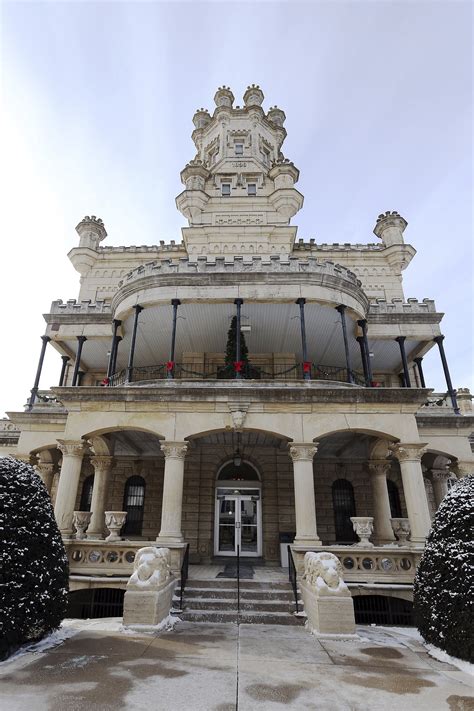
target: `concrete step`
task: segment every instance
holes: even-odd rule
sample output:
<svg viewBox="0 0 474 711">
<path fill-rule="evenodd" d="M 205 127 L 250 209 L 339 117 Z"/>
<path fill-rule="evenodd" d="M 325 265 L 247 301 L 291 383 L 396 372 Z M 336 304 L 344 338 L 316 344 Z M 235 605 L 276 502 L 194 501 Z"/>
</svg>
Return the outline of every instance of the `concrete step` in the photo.
<svg viewBox="0 0 474 711">
<path fill-rule="evenodd" d="M 255 600 L 245 601 L 241 600 L 240 605 L 241 611 L 252 612 L 279 612 L 292 613 L 294 610 L 294 605 L 287 601 L 267 601 Z M 184 610 L 186 612 L 190 608 L 194 610 L 213 610 L 232 611 L 237 609 L 237 601 L 225 599 L 206 599 L 192 598 L 194 599 L 184 601 Z M 174 603 L 176 607 L 180 603 L 176 601 Z"/>
<path fill-rule="evenodd" d="M 233 579 L 219 578 L 215 578 L 207 580 L 202 580 L 188 579 L 186 586 L 186 590 L 194 587 L 203 588 L 230 589 L 237 589 L 237 581 Z M 243 590 L 283 590 L 292 589 L 288 581 L 263 582 L 252 580 L 244 580 L 240 579 L 240 589 Z"/>
<path fill-rule="evenodd" d="M 237 598 L 237 589 L 230 590 L 228 589 L 191 587 L 185 587 L 185 595 L 187 599 L 202 598 L 214 599 L 215 598 L 233 600 Z M 293 600 L 293 593 L 289 590 L 269 591 L 268 590 L 240 590 L 240 600 L 252 599 L 253 600 Z"/>
<path fill-rule="evenodd" d="M 293 625 L 302 625 L 302 620 L 287 612 L 259 612 L 241 611 L 239 615 L 234 611 L 210 610 L 203 611 L 203 610 L 188 609 L 183 612 L 179 613 L 179 618 L 184 621 L 200 622 L 223 623 L 230 622 L 239 623 Z"/>
</svg>

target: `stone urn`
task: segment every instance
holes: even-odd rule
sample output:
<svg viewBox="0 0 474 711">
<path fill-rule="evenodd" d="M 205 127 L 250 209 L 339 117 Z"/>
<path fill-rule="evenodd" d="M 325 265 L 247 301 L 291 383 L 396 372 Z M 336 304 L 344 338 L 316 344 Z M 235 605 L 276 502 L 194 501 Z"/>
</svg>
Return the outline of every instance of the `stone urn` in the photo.
<svg viewBox="0 0 474 711">
<path fill-rule="evenodd" d="M 411 531 L 409 520 L 408 518 L 392 518 L 390 519 L 393 532 L 398 540 L 397 542 L 399 546 L 408 545 L 408 541 L 407 540 L 410 535 Z"/>
<path fill-rule="evenodd" d="M 92 512 L 86 511 L 73 511 L 73 524 L 76 530 L 75 538 L 78 540 L 82 540 L 86 539 L 86 534 L 85 532 L 89 525 L 92 516 Z"/>
<path fill-rule="evenodd" d="M 104 540 L 108 542 L 112 542 L 122 540 L 119 533 L 125 522 L 127 516 L 127 512 L 123 511 L 106 511 L 105 514 L 105 524 L 106 528 L 111 532 Z"/>
<path fill-rule="evenodd" d="M 351 523 L 352 521 L 354 531 L 359 538 L 359 542 L 353 545 L 364 547 L 373 547 L 373 543 L 370 542 L 369 539 L 373 532 L 373 517 L 350 517 Z"/>
</svg>

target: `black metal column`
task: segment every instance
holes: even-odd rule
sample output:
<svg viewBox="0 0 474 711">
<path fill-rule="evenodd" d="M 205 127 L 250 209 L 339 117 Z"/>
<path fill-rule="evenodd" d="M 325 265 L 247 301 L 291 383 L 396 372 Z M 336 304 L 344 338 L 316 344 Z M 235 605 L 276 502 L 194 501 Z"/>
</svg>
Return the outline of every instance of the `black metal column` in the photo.
<svg viewBox="0 0 474 711">
<path fill-rule="evenodd" d="M 370 385 L 369 384 L 369 376 L 367 368 L 367 360 L 365 352 L 365 345 L 364 340 L 362 336 L 358 336 L 356 339 L 359 344 L 361 353 L 361 360 L 364 374 L 364 378 L 366 386 Z"/>
<path fill-rule="evenodd" d="M 448 366 L 443 343 L 444 339 L 444 335 L 440 335 L 433 339 L 438 346 L 442 363 L 447 386 L 448 391 L 455 414 L 460 414 L 456 396 L 456 392 L 453 388 Z"/>
<path fill-rule="evenodd" d="M 241 307 L 243 303 L 243 299 L 238 298 L 233 301 L 236 306 L 236 360 L 235 379 L 242 379 L 241 366 L 242 366 L 241 359 Z"/>
<path fill-rule="evenodd" d="M 80 367 L 80 361 L 82 352 L 83 344 L 88 339 L 84 336 L 77 336 L 78 346 L 75 358 L 75 364 L 73 374 L 72 382 L 72 386 L 77 386 L 78 384 L 79 371 Z"/>
<path fill-rule="evenodd" d="M 352 369 L 347 334 L 347 330 L 345 314 L 346 305 L 340 305 L 335 308 L 340 313 L 343 336 L 345 353 L 347 376 L 347 383 L 354 383 L 354 379 Z"/>
<path fill-rule="evenodd" d="M 172 334 L 170 352 L 170 357 L 169 362 L 167 368 L 167 376 L 170 380 L 174 378 L 175 366 L 175 347 L 176 337 L 177 315 L 178 308 L 181 303 L 179 299 L 172 299 L 171 302 L 173 309 Z"/>
<path fill-rule="evenodd" d="M 400 336 L 395 339 L 399 345 L 402 362 L 404 378 L 404 387 L 411 388 L 411 381 L 408 368 L 407 358 L 406 357 L 405 344 L 406 336 Z"/>
<path fill-rule="evenodd" d="M 30 392 L 31 392 L 30 398 L 28 404 L 28 409 L 31 410 L 35 401 L 37 394 L 43 365 L 46 348 L 47 344 L 51 340 L 49 336 L 41 336 L 42 343 L 38 365 L 34 383 L 33 387 Z"/>
<path fill-rule="evenodd" d="M 62 387 L 64 384 L 65 376 L 67 365 L 71 357 L 67 356 L 61 356 L 62 364 L 59 382 L 59 387 Z"/>
<path fill-rule="evenodd" d="M 113 334 L 111 347 L 108 364 L 107 373 L 107 380 L 114 374 L 115 370 L 116 354 L 118 346 L 118 342 L 121 337 L 117 336 L 118 329 L 122 323 L 121 320 L 113 319 Z"/>
<path fill-rule="evenodd" d="M 116 344 L 113 357 L 113 361 L 111 371 L 112 369 L 112 377 L 116 372 L 116 365 L 118 353 L 118 349 L 119 345 L 122 340 L 122 336 L 117 336 L 116 340 Z"/>
<path fill-rule="evenodd" d="M 305 304 L 306 299 L 301 297 L 297 299 L 296 303 L 299 305 L 300 313 L 300 323 L 302 344 L 303 364 L 303 377 L 306 381 L 311 379 L 311 374 L 310 369 L 308 369 L 307 341 L 306 339 L 305 316 L 304 310 Z"/>
<path fill-rule="evenodd" d="M 139 314 L 144 308 L 138 304 L 134 305 L 135 313 L 132 334 L 127 371 L 126 382 L 132 382 L 133 378 L 133 367 L 135 350 L 137 330 L 138 326 Z"/>
<path fill-rule="evenodd" d="M 416 357 L 418 358 L 414 358 L 414 362 L 416 363 L 419 376 L 422 388 L 426 387 L 422 365 L 423 358 L 421 357 Z"/>
<path fill-rule="evenodd" d="M 371 365 L 370 360 L 368 339 L 367 334 L 367 319 L 357 320 L 357 322 L 362 331 L 362 335 L 364 347 L 366 364 L 366 385 L 371 387 L 373 379 Z"/>
</svg>

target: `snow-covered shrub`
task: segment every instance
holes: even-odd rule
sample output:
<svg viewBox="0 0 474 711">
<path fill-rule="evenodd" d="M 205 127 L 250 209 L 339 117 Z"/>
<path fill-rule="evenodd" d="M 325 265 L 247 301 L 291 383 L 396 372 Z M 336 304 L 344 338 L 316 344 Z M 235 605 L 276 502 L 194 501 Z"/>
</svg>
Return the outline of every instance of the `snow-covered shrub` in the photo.
<svg viewBox="0 0 474 711">
<path fill-rule="evenodd" d="M 67 558 L 54 515 L 49 496 L 39 476 L 31 466 L 9 457 L 0 458 L 0 659 L 4 659 L 17 647 L 25 642 L 38 640 L 59 627 L 67 609 L 68 591 L 68 567 Z"/>
<path fill-rule="evenodd" d="M 414 586 L 414 610 L 417 627 L 426 641 L 442 649 L 451 655 L 474 663 L 474 478 L 473 474 L 459 481 L 445 496 L 435 516 L 416 575 Z"/>
</svg>

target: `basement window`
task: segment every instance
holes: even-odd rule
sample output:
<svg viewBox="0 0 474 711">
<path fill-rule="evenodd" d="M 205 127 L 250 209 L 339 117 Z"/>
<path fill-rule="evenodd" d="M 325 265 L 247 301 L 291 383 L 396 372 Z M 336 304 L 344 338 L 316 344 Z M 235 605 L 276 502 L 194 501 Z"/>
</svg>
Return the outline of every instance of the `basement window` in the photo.
<svg viewBox="0 0 474 711">
<path fill-rule="evenodd" d="M 230 196 L 231 192 L 231 184 L 229 183 L 222 183 L 221 186 L 221 195 L 224 196 Z"/>
</svg>

